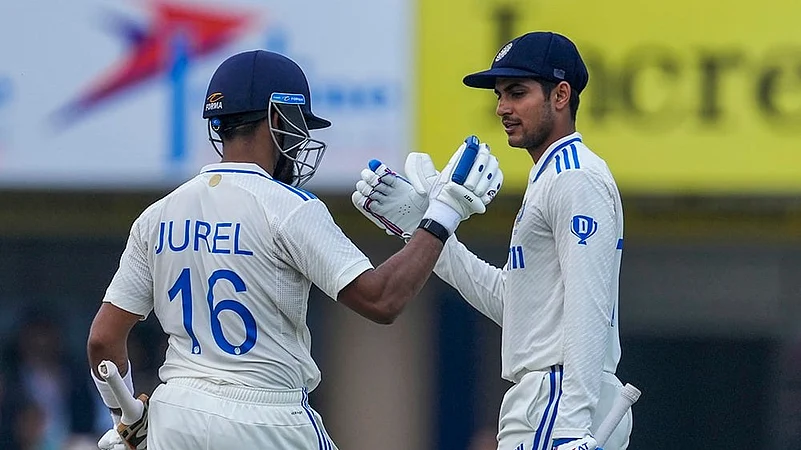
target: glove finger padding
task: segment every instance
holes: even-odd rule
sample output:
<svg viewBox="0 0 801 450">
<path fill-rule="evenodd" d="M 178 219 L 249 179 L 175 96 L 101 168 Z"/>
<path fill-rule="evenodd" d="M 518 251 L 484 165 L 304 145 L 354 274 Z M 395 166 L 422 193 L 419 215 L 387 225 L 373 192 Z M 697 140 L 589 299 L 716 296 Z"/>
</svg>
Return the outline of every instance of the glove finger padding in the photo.
<svg viewBox="0 0 801 450">
<path fill-rule="evenodd" d="M 126 450 L 129 448 L 123 442 L 121 437 L 116 428 L 112 428 L 107 431 L 98 441 L 97 445 L 100 450 Z"/>
<path fill-rule="evenodd" d="M 450 206 L 460 214 L 463 221 L 473 214 L 482 214 L 486 211 L 486 207 L 481 198 L 472 191 L 454 182 L 449 182 L 443 188 L 443 192 L 448 196 L 441 196 L 439 200 L 444 202 Z M 454 201 L 451 199 L 458 199 L 458 201 Z"/>
<path fill-rule="evenodd" d="M 493 155 L 488 155 L 488 159 L 484 170 L 480 175 L 475 187 L 473 188 L 473 192 L 480 197 L 485 195 L 491 187 L 495 185 L 493 182 L 500 170 L 497 158 Z"/>
<path fill-rule="evenodd" d="M 360 193 L 363 197 L 368 197 L 372 194 L 373 190 L 373 187 L 363 180 L 359 180 L 356 185 L 356 192 Z"/>
<path fill-rule="evenodd" d="M 503 172 L 498 167 L 496 174 L 492 178 L 489 188 L 485 194 L 481 196 L 482 201 L 486 206 L 492 201 L 500 190 L 503 184 L 504 178 Z"/>
<path fill-rule="evenodd" d="M 405 163 L 404 170 L 407 179 L 417 193 L 427 197 L 432 186 L 435 182 L 439 174 L 429 154 L 413 152 L 408 155 Z"/>
<path fill-rule="evenodd" d="M 355 208 L 379 228 L 383 230 L 389 235 L 394 235 L 394 233 L 388 229 L 385 225 L 369 208 L 374 202 L 366 196 L 362 195 L 362 193 L 357 190 L 352 193 L 351 199 Z"/>
<path fill-rule="evenodd" d="M 380 197 L 388 195 L 392 190 L 391 186 L 380 182 L 374 186 L 369 185 L 368 183 L 363 180 L 359 180 L 356 185 L 356 190 L 366 197 L 372 198 L 380 201 Z"/>
<path fill-rule="evenodd" d="M 369 167 L 375 167 L 374 171 L 369 169 L 364 169 L 361 173 L 361 178 L 356 185 L 356 190 L 352 195 L 351 199 L 355 207 L 370 220 L 389 234 L 393 234 L 405 238 L 410 236 L 420 222 L 428 204 L 427 194 L 419 194 L 410 182 L 387 167 L 378 160 L 372 160 Z"/>
<path fill-rule="evenodd" d="M 473 163 L 470 170 L 467 175 L 463 184 L 466 188 L 475 192 L 479 195 L 483 194 L 476 191 L 476 188 L 482 181 L 484 174 L 488 168 L 488 162 L 491 156 L 488 147 L 484 143 L 480 144 L 476 159 Z"/>
<path fill-rule="evenodd" d="M 376 173 L 369 169 L 365 167 L 360 173 L 360 177 L 362 181 L 363 181 L 371 187 L 379 183 L 379 177 Z"/>
<path fill-rule="evenodd" d="M 393 203 L 391 197 L 377 192 L 374 192 L 368 196 L 365 196 L 364 205 L 364 209 L 371 213 L 385 216 L 393 210 Z"/>
</svg>

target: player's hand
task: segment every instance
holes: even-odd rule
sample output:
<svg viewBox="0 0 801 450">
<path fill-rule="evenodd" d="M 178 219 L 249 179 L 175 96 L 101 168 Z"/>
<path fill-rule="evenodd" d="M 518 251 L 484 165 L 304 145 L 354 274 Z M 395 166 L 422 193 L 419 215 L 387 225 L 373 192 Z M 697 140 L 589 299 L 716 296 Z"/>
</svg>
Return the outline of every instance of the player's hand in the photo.
<svg viewBox="0 0 801 450">
<path fill-rule="evenodd" d="M 128 448 L 123 442 L 121 437 L 117 431 L 116 427 L 108 430 L 100 439 L 97 444 L 98 448 L 101 450 L 128 450 Z"/>
<path fill-rule="evenodd" d="M 369 168 L 363 169 L 361 173 L 361 178 L 356 185 L 356 190 L 352 193 L 351 200 L 355 207 L 366 217 L 388 234 L 408 238 L 418 225 L 428 205 L 427 191 L 419 195 L 410 182 L 393 171 L 376 159 L 369 161 Z"/>
<path fill-rule="evenodd" d="M 479 142 L 475 136 L 470 136 L 455 152 L 448 163 L 432 184 L 429 193 L 429 207 L 423 217 L 433 219 L 445 227 L 452 234 L 460 222 L 477 213 L 481 214 L 486 211 L 486 207 L 499 191 L 503 183 L 503 175 L 496 157 L 490 153 L 489 145 Z"/>
<path fill-rule="evenodd" d="M 117 424 L 116 430 L 122 441 L 129 450 L 146 450 L 147 446 L 148 419 L 149 405 L 149 397 L 145 394 L 140 394 L 136 399 L 142 402 L 144 406 L 142 417 L 132 424 L 128 425 L 121 423 Z"/>
</svg>

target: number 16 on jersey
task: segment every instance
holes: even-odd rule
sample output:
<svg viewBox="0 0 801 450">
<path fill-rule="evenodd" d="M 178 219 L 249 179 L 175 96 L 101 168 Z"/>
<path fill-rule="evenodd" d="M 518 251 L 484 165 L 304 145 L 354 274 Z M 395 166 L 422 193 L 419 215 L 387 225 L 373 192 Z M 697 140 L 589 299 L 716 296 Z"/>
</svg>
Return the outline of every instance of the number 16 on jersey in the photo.
<svg viewBox="0 0 801 450">
<path fill-rule="evenodd" d="M 239 293 L 247 290 L 245 283 L 239 275 L 229 269 L 220 269 L 213 272 L 208 279 L 207 306 L 210 313 L 210 327 L 211 333 L 217 346 L 225 352 L 232 355 L 243 355 L 254 347 L 257 337 L 257 327 L 253 314 L 241 303 L 231 299 L 224 299 L 215 305 L 214 288 L 218 281 L 226 280 L 233 285 L 235 292 Z M 191 354 L 201 354 L 202 350 L 199 342 L 196 336 L 193 321 L 193 297 L 190 268 L 184 268 L 173 285 L 168 292 L 170 303 L 180 295 L 184 328 L 192 342 Z M 228 341 L 223 332 L 220 314 L 226 310 L 237 314 L 241 319 L 245 329 L 245 339 L 240 345 L 234 345 Z"/>
</svg>

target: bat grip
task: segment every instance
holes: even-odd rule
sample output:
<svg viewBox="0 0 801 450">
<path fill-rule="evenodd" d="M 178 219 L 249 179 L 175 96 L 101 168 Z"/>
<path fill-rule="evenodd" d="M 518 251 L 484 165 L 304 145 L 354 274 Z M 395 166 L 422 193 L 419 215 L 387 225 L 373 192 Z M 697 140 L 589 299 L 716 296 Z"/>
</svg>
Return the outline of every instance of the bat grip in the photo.
<svg viewBox="0 0 801 450">
<path fill-rule="evenodd" d="M 106 360 L 101 362 L 98 368 L 98 372 L 104 379 L 111 389 L 112 393 L 119 403 L 122 413 L 121 422 L 125 425 L 130 425 L 136 422 L 142 417 L 144 410 L 144 406 L 142 402 L 134 398 L 126 386 L 122 378 L 116 365 L 111 361 Z"/>
<path fill-rule="evenodd" d="M 617 427 L 632 405 L 636 402 L 641 392 L 635 387 L 630 384 L 626 384 L 621 390 L 619 395 L 616 398 L 608 414 L 599 427 L 595 435 L 598 447 L 603 447 L 613 432 Z"/>
<path fill-rule="evenodd" d="M 460 185 L 464 183 L 471 168 L 477 156 L 479 148 L 479 141 L 477 137 L 472 135 L 465 139 L 466 146 L 455 168 L 451 177 L 452 181 Z"/>
</svg>

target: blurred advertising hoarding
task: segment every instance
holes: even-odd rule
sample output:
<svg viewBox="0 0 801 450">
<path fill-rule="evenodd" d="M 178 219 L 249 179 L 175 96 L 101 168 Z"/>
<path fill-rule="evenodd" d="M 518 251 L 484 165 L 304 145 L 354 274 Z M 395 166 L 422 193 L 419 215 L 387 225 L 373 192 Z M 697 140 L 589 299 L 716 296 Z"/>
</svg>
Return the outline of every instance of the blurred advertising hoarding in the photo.
<svg viewBox="0 0 801 450">
<path fill-rule="evenodd" d="M 771 194 L 801 193 L 801 29 L 794 24 L 801 11 L 801 3 L 791 0 L 734 3 L 721 0 L 664 2 L 567 0 L 539 0 L 528 2 L 497 0 L 444 0 L 420 3 L 418 127 L 421 151 L 434 153 L 437 164 L 442 165 L 467 134 L 476 134 L 491 145 L 501 160 L 507 186 L 522 190 L 532 162 L 526 151 L 509 148 L 499 119 L 495 114 L 496 98 L 492 92 L 464 87 L 461 79 L 467 74 L 488 68 L 497 52 L 509 39 L 529 31 L 548 30 L 566 34 L 576 43 L 590 70 L 589 87 L 582 93 L 576 126 L 589 146 L 607 160 L 623 192 L 651 194 L 656 193 L 752 193 Z"/>
<path fill-rule="evenodd" d="M 218 64 L 233 53 L 258 48 L 284 53 L 300 64 L 310 81 L 314 113 L 333 121 L 333 128 L 312 132 L 329 145 L 320 170 L 308 188 L 350 190 L 369 159 L 378 158 L 398 167 L 409 148 L 411 119 L 408 102 L 411 65 L 409 35 L 411 7 L 405 0 L 359 0 L 290 2 L 277 0 L 232 0 L 221 2 L 186 0 L 76 0 L 68 2 L 49 0 L 0 2 L 0 15 L 6 19 L 0 35 L 4 44 L 0 61 L 0 188 L 96 188 L 127 189 L 172 187 L 193 176 L 202 165 L 219 160 L 208 139 L 202 109 L 208 80 Z"/>
</svg>

